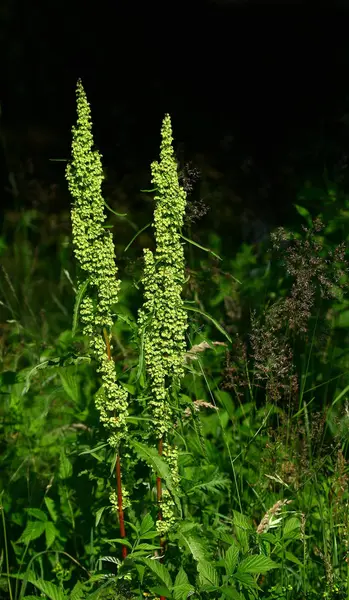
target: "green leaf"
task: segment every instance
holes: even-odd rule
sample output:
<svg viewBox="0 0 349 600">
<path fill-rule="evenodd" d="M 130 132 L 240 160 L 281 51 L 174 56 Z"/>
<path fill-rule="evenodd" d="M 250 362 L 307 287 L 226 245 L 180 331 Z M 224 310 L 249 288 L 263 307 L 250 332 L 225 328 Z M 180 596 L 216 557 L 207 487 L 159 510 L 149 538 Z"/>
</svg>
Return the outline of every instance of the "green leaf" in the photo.
<svg viewBox="0 0 349 600">
<path fill-rule="evenodd" d="M 104 506 L 97 510 L 95 518 L 95 527 L 98 527 L 100 521 L 105 509 L 108 507 Z"/>
<path fill-rule="evenodd" d="M 149 591 L 157 597 L 161 596 L 173 600 L 173 597 L 170 591 L 167 587 L 159 586 L 155 586 L 157 587 L 153 587 L 149 588 Z"/>
<path fill-rule="evenodd" d="M 79 580 L 75 585 L 72 591 L 71 590 L 70 599 L 68 600 L 83 600 L 84 596 L 84 586 Z"/>
<path fill-rule="evenodd" d="M 300 529 L 300 524 L 301 526 L 300 520 L 296 517 L 292 517 L 285 521 L 284 524 L 283 533 L 283 537 L 287 537 L 289 534 L 295 530 Z"/>
<path fill-rule="evenodd" d="M 204 585 L 209 584 L 218 588 L 219 584 L 219 578 L 218 574 L 216 570 L 210 562 L 205 560 L 199 560 L 197 567 L 201 581 Z"/>
<path fill-rule="evenodd" d="M 187 535 L 184 531 L 179 531 L 177 535 L 180 541 L 182 541 L 192 555 L 195 561 L 199 562 L 200 561 L 206 561 L 206 552 L 201 540 L 195 537 L 191 534 Z"/>
<path fill-rule="evenodd" d="M 110 212 L 119 217 L 126 217 L 127 215 L 127 213 L 118 213 L 113 210 L 106 202 L 105 200 L 104 202 L 105 206 L 107 207 Z"/>
<path fill-rule="evenodd" d="M 172 589 L 172 582 L 171 577 L 166 567 L 157 560 L 142 558 L 142 562 L 157 576 L 168 589 Z"/>
<path fill-rule="evenodd" d="M 260 589 L 258 585 L 251 574 L 240 572 L 239 568 L 236 573 L 233 574 L 232 578 L 240 583 L 240 584 L 249 589 Z"/>
<path fill-rule="evenodd" d="M 110 539 L 103 539 L 104 542 L 110 544 L 119 544 L 124 545 L 131 549 L 133 548 L 132 544 L 125 538 L 114 538 Z"/>
<path fill-rule="evenodd" d="M 148 224 L 138 231 L 133 237 L 129 243 L 124 250 L 124 252 L 128 252 L 127 251 L 137 237 L 144 231 L 151 226 L 151 223 L 148 223 Z"/>
<path fill-rule="evenodd" d="M 228 576 L 232 575 L 236 567 L 237 562 L 239 554 L 239 550 L 238 545 L 234 544 L 230 546 L 226 552 L 224 560 L 224 564 L 226 572 Z"/>
<path fill-rule="evenodd" d="M 29 544 L 32 540 L 36 539 L 41 536 L 44 532 L 46 527 L 46 523 L 41 521 L 29 521 L 19 540 L 19 541 L 25 544 Z"/>
<path fill-rule="evenodd" d="M 52 520 L 55 522 L 57 521 L 57 514 L 54 501 L 50 498 L 46 496 L 45 496 L 44 500 L 48 511 Z"/>
<path fill-rule="evenodd" d="M 76 366 L 68 366 L 70 367 L 65 367 L 59 370 L 59 374 L 64 390 L 69 397 L 76 403 L 78 403 L 80 399 L 80 395 L 79 382 L 77 375 Z"/>
<path fill-rule="evenodd" d="M 146 445 L 131 439 L 130 443 L 134 448 L 139 457 L 152 467 L 156 475 L 165 481 L 166 485 L 174 500 L 179 511 L 181 511 L 180 500 L 179 502 L 178 490 L 174 486 L 171 474 L 167 464 L 159 455 L 155 448 L 146 446 Z"/>
<path fill-rule="evenodd" d="M 73 470 L 72 465 L 70 461 L 63 450 L 62 450 L 60 455 L 59 474 L 60 479 L 68 479 L 72 474 Z"/>
<path fill-rule="evenodd" d="M 312 218 L 310 212 L 305 207 L 295 204 L 294 205 L 294 206 L 299 214 L 307 221 L 307 222 L 309 226 L 312 222 Z"/>
<path fill-rule="evenodd" d="M 263 555 L 253 555 L 244 559 L 239 565 L 238 569 L 239 573 L 248 573 L 252 574 L 261 573 L 265 573 L 271 569 L 280 568 L 281 565 L 276 563 L 268 557 Z"/>
<path fill-rule="evenodd" d="M 48 521 L 45 525 L 45 528 L 46 546 L 48 550 L 52 545 L 54 541 L 58 534 L 57 530 L 52 522 Z"/>
<path fill-rule="evenodd" d="M 135 551 L 143 550 L 144 551 L 150 551 L 155 550 L 160 548 L 160 545 L 155 545 L 147 543 L 140 543 L 135 547 Z"/>
<path fill-rule="evenodd" d="M 141 524 L 139 532 L 140 536 L 144 535 L 144 534 L 153 529 L 155 524 L 150 514 L 149 513 L 144 516 L 144 517 Z"/>
<path fill-rule="evenodd" d="M 222 335 L 226 337 L 231 344 L 232 340 L 228 334 L 212 316 L 207 313 L 204 312 L 199 309 L 195 308 L 191 306 L 186 302 L 184 302 L 184 308 L 191 311 L 195 312 L 201 315 L 212 322 L 217 329 L 219 331 L 223 334 Z"/>
<path fill-rule="evenodd" d="M 42 510 L 35 508 L 29 508 L 25 510 L 28 514 L 29 515 L 39 520 L 44 522 L 47 521 L 47 516 Z"/>
<path fill-rule="evenodd" d="M 234 529 L 236 536 L 237 540 L 241 547 L 244 554 L 248 552 L 249 548 L 249 544 L 248 533 L 254 531 L 251 526 L 250 520 L 246 516 L 239 512 L 234 510 L 233 512 L 234 518 L 233 516 Z"/>
<path fill-rule="evenodd" d="M 189 582 L 188 577 L 183 568 L 181 568 L 176 577 L 174 585 L 172 589 L 174 600 L 186 600 L 193 593 L 195 589 Z"/>
<path fill-rule="evenodd" d="M 286 551 L 285 553 L 285 557 L 292 562 L 296 564 L 301 567 L 304 567 L 304 565 L 292 552 Z"/>
<path fill-rule="evenodd" d="M 234 588 L 230 587 L 223 587 L 219 589 L 222 594 L 223 594 L 224 598 L 228 598 L 230 600 L 243 600 L 243 598 L 239 592 Z"/>
<path fill-rule="evenodd" d="M 72 334 L 73 338 L 76 334 L 78 324 L 79 312 L 79 308 L 83 297 L 86 291 L 90 281 L 90 279 L 88 278 L 80 285 L 76 295 L 73 313 Z"/>
<path fill-rule="evenodd" d="M 185 237 L 186 236 L 181 235 L 181 238 L 195 246 L 211 254 L 215 257 L 220 260 L 222 260 L 222 258 L 210 249 L 206 248 L 205 247 L 190 239 Z M 241 283 L 240 281 L 239 283 Z"/>
<path fill-rule="evenodd" d="M 51 600 L 67 600 L 67 598 L 63 591 L 59 587 L 54 584 L 50 582 L 45 581 L 41 579 L 36 580 L 31 583 L 36 587 L 42 592 Z"/>
</svg>

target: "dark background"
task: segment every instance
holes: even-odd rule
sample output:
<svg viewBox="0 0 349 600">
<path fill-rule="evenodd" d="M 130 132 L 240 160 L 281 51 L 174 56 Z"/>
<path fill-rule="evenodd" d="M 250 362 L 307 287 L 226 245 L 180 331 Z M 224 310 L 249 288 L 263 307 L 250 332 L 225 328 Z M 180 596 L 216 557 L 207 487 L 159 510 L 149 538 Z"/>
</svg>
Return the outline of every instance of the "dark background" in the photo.
<svg viewBox="0 0 349 600">
<path fill-rule="evenodd" d="M 24 177 L 46 179 L 60 186 L 61 192 L 55 201 L 64 207 L 69 203 L 64 181 L 64 166 L 48 159 L 69 157 L 71 128 L 75 118 L 75 81 L 81 77 L 92 106 L 95 138 L 111 180 L 125 182 L 129 202 L 135 211 L 143 211 L 136 198 L 137 189 L 149 181 L 149 163 L 158 156 L 159 132 L 164 112 L 171 114 L 178 157 L 200 167 L 210 191 L 206 200 L 216 215 L 215 223 L 219 226 L 223 206 L 233 206 L 233 212 L 240 215 L 245 211 L 266 222 L 266 228 L 291 219 L 297 192 L 305 179 L 321 179 L 324 170 L 346 162 L 348 143 L 349 19 L 348 3 L 256 2 L 181 2 L 145 3 L 100 1 L 96 3 L 65 2 L 53 3 L 3 0 L 0 10 L 1 60 L 3 68 L 0 98 L 2 108 L 1 131 L 7 147 L 2 162 L 1 188 L 7 187 L 8 172 L 31 160 Z M 11 209 L 13 198 L 8 191 L 3 193 L 3 205 Z"/>
</svg>

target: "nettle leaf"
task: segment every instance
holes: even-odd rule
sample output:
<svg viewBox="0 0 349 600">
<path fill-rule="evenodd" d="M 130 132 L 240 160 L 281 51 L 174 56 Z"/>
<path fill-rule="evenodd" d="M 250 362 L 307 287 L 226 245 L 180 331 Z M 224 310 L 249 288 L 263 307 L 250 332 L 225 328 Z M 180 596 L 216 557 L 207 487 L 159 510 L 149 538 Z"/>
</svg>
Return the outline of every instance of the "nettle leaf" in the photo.
<svg viewBox="0 0 349 600">
<path fill-rule="evenodd" d="M 45 528 L 46 546 L 48 550 L 52 545 L 54 541 L 58 534 L 58 532 L 56 528 L 52 522 L 49 521 L 45 523 Z"/>
<path fill-rule="evenodd" d="M 45 496 L 44 500 L 48 511 L 52 520 L 55 522 L 56 522 L 58 517 L 57 514 L 54 501 L 50 498 L 46 496 Z"/>
<path fill-rule="evenodd" d="M 32 541 L 40 537 L 44 532 L 46 528 L 46 523 L 42 521 L 29 521 L 19 540 L 21 543 L 28 544 Z"/>
<path fill-rule="evenodd" d="M 29 508 L 25 510 L 28 514 L 29 515 L 39 520 L 44 522 L 47 521 L 47 516 L 42 510 L 35 508 Z"/>
<path fill-rule="evenodd" d="M 238 561 L 239 551 L 237 544 L 234 544 L 230 546 L 226 552 L 224 560 L 224 564 L 226 571 L 227 575 L 232 575 L 236 567 L 237 561 Z"/>
<path fill-rule="evenodd" d="M 287 537 L 290 533 L 296 531 L 294 530 L 300 529 L 301 524 L 299 519 L 296 517 L 292 517 L 285 521 L 284 524 L 283 533 L 283 537 Z"/>
<path fill-rule="evenodd" d="M 153 529 L 155 525 L 154 521 L 149 513 L 147 514 L 146 514 L 142 521 L 139 532 L 140 536 L 144 535 L 145 534 Z"/>
<path fill-rule="evenodd" d="M 238 571 L 240 573 L 249 573 L 254 574 L 261 573 L 265 573 L 271 569 L 280 568 L 281 565 L 278 564 L 268 557 L 263 555 L 254 555 L 246 558 L 239 564 Z"/>
<path fill-rule="evenodd" d="M 157 560 L 145 558 L 141 558 L 142 562 L 157 576 L 168 589 L 172 589 L 172 582 L 171 577 L 166 567 Z"/>
<path fill-rule="evenodd" d="M 249 548 L 249 540 L 248 536 L 250 532 L 254 532 L 253 528 L 252 528 L 250 519 L 241 513 L 234 510 L 233 512 L 234 516 L 233 521 L 234 525 L 234 529 L 236 536 L 237 540 L 239 543 L 244 554 L 248 552 Z"/>
<path fill-rule="evenodd" d="M 227 598 L 229 600 L 244 600 L 242 595 L 235 588 L 229 587 L 223 587 L 219 589 L 222 594 L 223 594 L 223 598 Z"/>
<path fill-rule="evenodd" d="M 209 584 L 215 587 L 219 587 L 219 576 L 216 570 L 210 562 L 205 560 L 201 560 L 197 566 L 200 579 L 201 583 L 205 585 Z"/>
<path fill-rule="evenodd" d="M 84 590 L 84 585 L 80 582 L 78 581 L 71 592 L 69 600 L 83 600 L 85 591 Z"/>
<path fill-rule="evenodd" d="M 156 474 L 163 479 L 176 504 L 179 511 L 181 511 L 181 509 L 178 491 L 174 486 L 170 470 L 167 464 L 159 455 L 156 449 L 136 441 L 133 440 L 129 442 L 134 448 L 140 459 L 143 460 L 150 465 Z"/>
<path fill-rule="evenodd" d="M 249 589 L 260 589 L 258 585 L 251 574 L 247 573 L 240 572 L 239 568 L 236 573 L 233 574 L 233 578 L 245 587 Z"/>
<path fill-rule="evenodd" d="M 113 545 L 114 544 L 119 544 L 124 545 L 131 549 L 133 548 L 132 544 L 125 538 L 114 538 L 112 539 L 103 539 L 103 542 Z"/>
<path fill-rule="evenodd" d="M 61 451 L 60 458 L 59 471 L 59 475 L 60 479 L 68 479 L 72 474 L 73 470 L 72 465 L 70 461 L 66 455 L 64 451 Z"/>
<path fill-rule="evenodd" d="M 77 375 L 76 366 L 68 366 L 70 367 L 65 367 L 59 370 L 59 375 L 65 392 L 74 402 L 78 403 L 80 398 L 79 379 L 78 381 Z"/>
<path fill-rule="evenodd" d="M 182 541 L 197 562 L 206 560 L 206 551 L 200 539 L 197 538 L 192 535 L 187 535 L 183 532 L 179 531 L 178 536 L 179 540 Z"/>
<path fill-rule="evenodd" d="M 176 577 L 174 585 L 172 589 L 173 596 L 175 600 L 187 600 L 188 597 L 194 593 L 195 589 L 189 582 L 188 577 L 183 568 L 181 568 Z"/>
<path fill-rule="evenodd" d="M 36 587 L 42 592 L 51 600 L 67 600 L 67 597 L 61 589 L 53 583 L 45 581 L 41 579 L 36 580 L 31 583 Z"/>
</svg>

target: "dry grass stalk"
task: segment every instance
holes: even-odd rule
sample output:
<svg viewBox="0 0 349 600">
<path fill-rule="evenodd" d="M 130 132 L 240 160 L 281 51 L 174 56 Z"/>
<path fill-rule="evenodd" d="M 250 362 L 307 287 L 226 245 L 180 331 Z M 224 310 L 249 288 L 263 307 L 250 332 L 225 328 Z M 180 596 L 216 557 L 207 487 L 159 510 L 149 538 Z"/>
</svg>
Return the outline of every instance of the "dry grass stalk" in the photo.
<svg viewBox="0 0 349 600">
<path fill-rule="evenodd" d="M 257 534 L 261 534 L 268 531 L 269 528 L 277 524 L 282 520 L 277 518 L 281 511 L 282 507 L 292 502 L 292 500 L 279 500 L 266 512 L 257 528 Z"/>
</svg>

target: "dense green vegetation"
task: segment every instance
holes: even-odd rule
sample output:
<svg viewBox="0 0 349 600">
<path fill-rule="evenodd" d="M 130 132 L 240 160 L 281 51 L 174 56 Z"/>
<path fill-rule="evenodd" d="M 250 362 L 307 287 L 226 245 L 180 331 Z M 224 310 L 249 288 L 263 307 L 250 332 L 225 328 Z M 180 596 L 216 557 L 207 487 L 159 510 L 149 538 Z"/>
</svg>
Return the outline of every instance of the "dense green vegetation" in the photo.
<svg viewBox="0 0 349 600">
<path fill-rule="evenodd" d="M 295 232 L 279 227 L 259 247 L 243 244 L 234 256 L 226 255 L 222 239 L 213 231 L 199 237 L 197 220 L 205 211 L 186 194 L 183 174 L 176 171 L 169 116 L 163 121 L 160 161 L 152 164 L 150 189 L 142 194 L 154 214 L 151 228 L 103 201 L 101 158 L 93 149 L 89 107 L 82 85 L 78 83 L 78 122 L 73 131 L 73 148 L 67 178 L 72 198 L 71 225 L 67 213 L 49 216 L 36 210 L 19 210 L 5 224 L 1 242 L 0 304 L 1 322 L 0 426 L 1 430 L 1 563 L 0 598 L 14 600 L 45 598 L 52 600 L 170 598 L 300 600 L 320 598 L 349 599 L 348 408 L 349 376 L 348 336 L 349 320 L 347 242 L 349 235 L 349 198 L 327 174 L 322 190 L 307 184 L 294 205 L 301 223 Z"/>
</svg>

